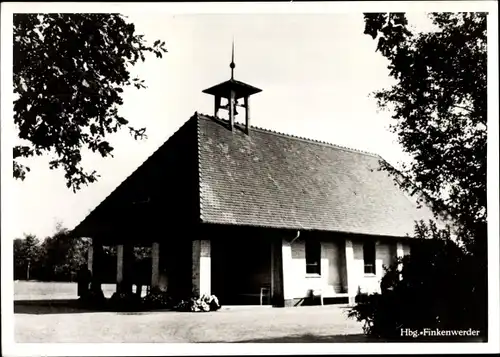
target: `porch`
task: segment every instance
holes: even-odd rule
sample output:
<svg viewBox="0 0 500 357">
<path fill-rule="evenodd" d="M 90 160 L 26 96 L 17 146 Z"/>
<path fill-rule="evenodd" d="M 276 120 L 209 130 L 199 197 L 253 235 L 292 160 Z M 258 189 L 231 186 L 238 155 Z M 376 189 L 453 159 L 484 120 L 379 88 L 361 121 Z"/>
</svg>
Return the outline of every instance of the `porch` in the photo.
<svg viewBox="0 0 500 357">
<path fill-rule="evenodd" d="M 404 255 L 409 249 L 405 244 L 392 238 L 386 239 L 367 237 L 351 237 L 339 234 L 212 225 L 207 225 L 191 236 L 206 237 L 211 239 L 199 239 L 167 240 L 160 242 L 151 241 L 150 276 L 144 284 L 150 286 L 151 290 L 166 291 L 173 299 L 185 299 L 194 295 L 215 294 L 222 305 L 260 305 L 289 306 L 336 303 L 353 303 L 358 292 L 378 292 L 380 280 L 383 275 L 383 265 L 390 265 L 396 257 Z M 134 272 L 130 262 L 134 244 L 131 240 L 117 245 L 116 274 L 116 292 L 132 292 Z M 95 287 L 99 289 L 99 257 L 102 251 L 102 241 L 94 240 L 89 253 L 88 265 L 95 277 Z"/>
</svg>

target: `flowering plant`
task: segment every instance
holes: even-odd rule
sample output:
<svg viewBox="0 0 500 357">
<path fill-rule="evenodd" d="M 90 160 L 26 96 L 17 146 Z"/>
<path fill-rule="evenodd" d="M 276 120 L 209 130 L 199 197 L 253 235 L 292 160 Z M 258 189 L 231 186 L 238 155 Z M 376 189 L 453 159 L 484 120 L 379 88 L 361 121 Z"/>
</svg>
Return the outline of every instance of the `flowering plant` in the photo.
<svg viewBox="0 0 500 357">
<path fill-rule="evenodd" d="M 180 311 L 203 312 L 215 311 L 219 310 L 221 306 L 218 299 L 215 295 L 210 295 L 204 294 L 198 297 L 193 297 L 188 300 L 183 300 L 175 306 L 174 305 L 174 310 Z"/>
</svg>

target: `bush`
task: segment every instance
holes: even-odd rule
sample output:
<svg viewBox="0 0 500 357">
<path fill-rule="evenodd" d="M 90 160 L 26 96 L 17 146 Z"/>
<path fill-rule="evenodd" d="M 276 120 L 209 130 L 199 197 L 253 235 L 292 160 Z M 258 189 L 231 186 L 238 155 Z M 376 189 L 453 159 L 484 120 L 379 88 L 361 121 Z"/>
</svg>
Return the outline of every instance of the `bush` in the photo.
<svg viewBox="0 0 500 357">
<path fill-rule="evenodd" d="M 172 299 L 166 292 L 158 291 L 153 291 L 142 298 L 142 303 L 145 308 L 152 309 L 169 309 L 173 307 Z"/>
<path fill-rule="evenodd" d="M 131 292 L 115 292 L 109 300 L 108 305 L 111 310 L 118 311 L 136 311 L 142 309 L 141 303 L 141 299 L 138 295 Z"/>
<path fill-rule="evenodd" d="M 83 307 L 95 309 L 102 309 L 106 307 L 107 305 L 107 301 L 101 289 L 90 289 L 84 294 L 86 295 L 81 296 L 78 301 Z"/>
<path fill-rule="evenodd" d="M 372 336 L 393 339 L 401 339 L 401 329 L 423 330 L 424 328 L 446 330 L 466 330 L 470 328 L 481 331 L 484 337 L 486 331 L 487 281 L 483 272 L 486 266 L 449 239 L 433 239 L 419 242 L 412 249 L 412 253 L 388 268 L 381 282 L 381 294 L 373 294 L 357 299 L 357 304 L 349 312 L 348 316 L 364 323 L 365 333 Z M 400 262 L 403 269 L 397 269 Z"/>
</svg>

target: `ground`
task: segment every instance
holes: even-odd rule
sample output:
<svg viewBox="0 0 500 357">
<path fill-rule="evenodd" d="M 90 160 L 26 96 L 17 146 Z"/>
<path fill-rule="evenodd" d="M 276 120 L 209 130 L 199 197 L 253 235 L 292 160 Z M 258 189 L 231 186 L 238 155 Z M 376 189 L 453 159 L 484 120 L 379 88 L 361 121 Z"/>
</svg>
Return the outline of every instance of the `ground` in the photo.
<svg viewBox="0 0 500 357">
<path fill-rule="evenodd" d="M 93 342 L 133 342 L 137 343 L 156 342 L 168 343 L 177 342 L 354 342 L 368 341 L 362 333 L 362 324 L 346 317 L 347 309 L 346 305 L 308 306 L 293 308 L 247 307 L 223 307 L 220 311 L 204 313 L 188 313 L 164 311 L 133 313 L 89 312 L 67 307 L 64 300 L 76 298 L 76 284 L 66 283 L 57 283 L 15 282 L 15 341 L 23 343 L 30 342 L 68 342 L 72 343 Z M 104 285 L 104 294 L 109 297 L 114 291 L 114 285 Z"/>
</svg>

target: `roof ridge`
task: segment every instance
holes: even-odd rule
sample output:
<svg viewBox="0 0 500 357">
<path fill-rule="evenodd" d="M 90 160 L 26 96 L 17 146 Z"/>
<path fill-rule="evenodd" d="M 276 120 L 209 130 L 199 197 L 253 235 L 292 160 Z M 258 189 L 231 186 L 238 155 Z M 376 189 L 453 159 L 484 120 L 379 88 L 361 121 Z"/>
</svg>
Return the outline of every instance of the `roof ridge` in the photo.
<svg viewBox="0 0 500 357">
<path fill-rule="evenodd" d="M 268 129 L 251 125 L 250 128 L 256 130 L 267 133 L 279 136 L 285 137 L 316 144 L 329 147 L 351 152 L 358 153 L 379 158 L 383 158 L 378 154 L 358 149 L 348 147 L 321 140 L 298 136 L 293 134 L 285 133 L 270 129 Z M 213 117 L 213 116 L 206 114 L 195 112 L 198 118 L 222 121 L 222 122 L 229 123 L 227 119 Z M 234 124 L 239 124 L 238 122 Z"/>
</svg>

